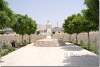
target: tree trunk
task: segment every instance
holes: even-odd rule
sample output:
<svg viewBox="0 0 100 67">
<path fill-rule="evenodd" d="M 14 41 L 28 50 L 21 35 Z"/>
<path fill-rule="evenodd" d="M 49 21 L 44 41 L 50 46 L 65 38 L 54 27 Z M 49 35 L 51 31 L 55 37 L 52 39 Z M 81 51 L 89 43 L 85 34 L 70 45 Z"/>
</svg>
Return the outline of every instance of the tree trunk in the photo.
<svg viewBox="0 0 100 67">
<path fill-rule="evenodd" d="M 78 36 L 77 38 L 78 34 L 77 32 L 76 35 L 76 44 L 78 44 Z"/>
<path fill-rule="evenodd" d="M 90 49 L 90 36 L 88 31 L 88 49 Z"/>
<path fill-rule="evenodd" d="M 71 38 L 72 34 L 69 34 L 69 40 L 71 43 Z"/>
<path fill-rule="evenodd" d="M 29 35 L 29 45 L 31 42 L 31 35 Z"/>
<path fill-rule="evenodd" d="M 23 37 L 25 35 L 22 35 L 22 46 L 24 44 L 23 41 L 24 40 Z"/>
</svg>

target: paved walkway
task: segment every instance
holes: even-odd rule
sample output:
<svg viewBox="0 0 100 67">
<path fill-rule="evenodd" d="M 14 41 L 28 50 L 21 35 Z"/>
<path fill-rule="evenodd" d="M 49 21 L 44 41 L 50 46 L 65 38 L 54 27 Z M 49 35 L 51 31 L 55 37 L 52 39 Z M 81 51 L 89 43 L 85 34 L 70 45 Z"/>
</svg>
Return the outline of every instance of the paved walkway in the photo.
<svg viewBox="0 0 100 67">
<path fill-rule="evenodd" d="M 59 66 L 57 65 L 62 66 L 83 66 L 87 65 L 94 66 L 94 67 L 98 65 L 99 63 L 98 64 L 99 59 L 98 59 L 97 55 L 96 55 L 93 53 L 79 47 L 74 45 L 71 45 L 67 43 L 67 45 L 66 46 L 58 47 L 36 47 L 32 45 L 34 44 L 30 44 L 15 51 L 3 57 L 2 58 L 0 62 L 0 65 L 5 66 Z"/>
</svg>

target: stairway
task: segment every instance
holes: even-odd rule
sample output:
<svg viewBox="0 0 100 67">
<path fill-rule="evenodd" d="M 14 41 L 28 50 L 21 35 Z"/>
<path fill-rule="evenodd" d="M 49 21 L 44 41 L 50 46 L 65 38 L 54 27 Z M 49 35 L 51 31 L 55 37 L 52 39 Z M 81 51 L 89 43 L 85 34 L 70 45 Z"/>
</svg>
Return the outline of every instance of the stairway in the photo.
<svg viewBox="0 0 100 67">
<path fill-rule="evenodd" d="M 64 45 L 64 42 L 60 40 L 56 39 L 43 39 L 36 41 L 34 45 L 40 47 L 55 47 L 59 46 Z"/>
</svg>

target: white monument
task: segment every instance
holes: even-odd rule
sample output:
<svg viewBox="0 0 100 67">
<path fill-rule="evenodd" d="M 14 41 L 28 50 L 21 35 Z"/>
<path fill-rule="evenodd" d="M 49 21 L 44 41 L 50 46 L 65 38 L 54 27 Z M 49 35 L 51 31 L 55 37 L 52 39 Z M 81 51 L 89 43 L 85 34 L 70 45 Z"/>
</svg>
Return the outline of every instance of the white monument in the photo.
<svg viewBox="0 0 100 67">
<path fill-rule="evenodd" d="M 52 32 L 51 28 L 52 30 L 52 26 L 49 21 L 46 23 L 46 37 L 47 39 L 51 39 Z"/>
<path fill-rule="evenodd" d="M 46 38 L 35 41 L 37 42 L 33 45 L 40 47 L 56 47 L 61 45 L 62 44 L 60 43 L 65 44 L 63 43 L 57 39 L 51 37 L 52 33 L 52 29 L 51 31 L 52 27 L 52 26 L 49 21 L 47 21 L 46 26 Z"/>
</svg>

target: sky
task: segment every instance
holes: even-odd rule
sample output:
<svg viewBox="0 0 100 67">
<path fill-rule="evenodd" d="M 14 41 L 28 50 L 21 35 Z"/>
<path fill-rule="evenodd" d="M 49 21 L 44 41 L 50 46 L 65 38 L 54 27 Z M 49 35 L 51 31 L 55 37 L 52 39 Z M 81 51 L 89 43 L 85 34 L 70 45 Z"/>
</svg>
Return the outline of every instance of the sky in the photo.
<svg viewBox="0 0 100 67">
<path fill-rule="evenodd" d="M 84 0 L 5 0 L 8 2 L 9 6 L 15 13 L 24 15 L 26 14 L 30 17 L 31 17 L 36 20 L 37 24 L 43 24 L 41 25 L 47 24 L 45 23 L 49 20 L 53 27 L 54 25 L 54 27 L 57 26 L 57 22 L 58 24 L 58 26 L 61 27 L 64 22 L 64 18 L 65 19 L 69 16 L 73 14 L 77 14 L 77 13 L 81 12 L 81 10 L 86 8 L 85 3 L 84 5 Z"/>
</svg>

